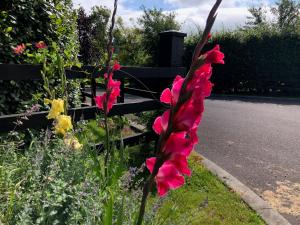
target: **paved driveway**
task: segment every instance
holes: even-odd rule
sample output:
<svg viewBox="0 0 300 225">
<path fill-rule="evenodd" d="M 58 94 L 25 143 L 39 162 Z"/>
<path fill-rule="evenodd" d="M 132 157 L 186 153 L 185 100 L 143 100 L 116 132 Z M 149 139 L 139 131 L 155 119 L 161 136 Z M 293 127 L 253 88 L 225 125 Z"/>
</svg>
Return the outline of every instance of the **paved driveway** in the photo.
<svg viewBox="0 0 300 225">
<path fill-rule="evenodd" d="M 300 225 L 300 106 L 291 102 L 279 101 L 276 103 L 262 103 L 265 101 L 257 101 L 249 102 L 242 100 L 206 100 L 206 109 L 199 132 L 201 143 L 197 146 L 197 151 L 223 168 L 249 187 L 266 200 L 294 225 Z"/>
</svg>

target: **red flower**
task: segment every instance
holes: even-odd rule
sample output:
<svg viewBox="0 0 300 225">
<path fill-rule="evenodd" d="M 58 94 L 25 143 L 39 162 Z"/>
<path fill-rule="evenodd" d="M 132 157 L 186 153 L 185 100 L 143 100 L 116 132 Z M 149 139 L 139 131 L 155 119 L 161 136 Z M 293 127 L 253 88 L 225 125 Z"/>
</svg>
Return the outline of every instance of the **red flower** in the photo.
<svg viewBox="0 0 300 225">
<path fill-rule="evenodd" d="M 120 65 L 116 60 L 113 66 L 113 71 L 115 71 L 120 70 L 121 66 Z"/>
<path fill-rule="evenodd" d="M 95 101 L 98 108 L 103 110 L 108 114 L 111 109 L 112 109 L 114 103 L 116 103 L 117 97 L 120 96 L 120 87 L 121 83 L 120 81 L 116 81 L 112 79 L 113 74 L 112 73 L 108 76 L 107 74 L 104 74 L 104 78 L 107 79 L 107 87 L 106 91 L 103 95 L 95 97 Z M 104 109 L 105 104 L 106 102 L 107 108 L 108 109 Z"/>
<path fill-rule="evenodd" d="M 158 192 L 160 196 L 164 196 L 170 189 L 176 189 L 180 187 L 185 183 L 184 178 L 170 161 L 166 161 L 159 169 L 158 173 L 155 178 L 155 181 L 157 185 Z M 152 173 L 156 160 L 156 158 L 148 158 L 146 161 L 146 165 L 150 172 Z"/>
<path fill-rule="evenodd" d="M 156 118 L 153 125 L 153 130 L 158 134 L 163 135 L 159 154 L 160 160 L 164 159 L 164 162 L 155 178 L 155 181 L 157 185 L 158 193 L 162 196 L 167 193 L 169 189 L 174 189 L 180 187 L 184 182 L 184 178 L 182 174 L 190 176 L 191 172 L 188 166 L 187 158 L 193 150 L 194 146 L 198 143 L 197 130 L 201 120 L 204 109 L 204 101 L 211 93 L 213 85 L 209 80 L 212 74 L 212 63 L 219 63 L 224 64 L 224 54 L 220 50 L 218 45 L 213 49 L 204 54 L 205 59 L 205 63 L 197 69 L 187 84 L 184 90 L 182 90 L 182 86 L 185 81 L 181 76 L 177 76 L 174 81 L 171 89 L 168 88 L 163 91 L 159 101 L 170 105 L 171 109 L 166 110 L 162 116 Z M 155 165 L 156 158 L 149 158 L 146 163 L 148 168 L 152 174 L 152 172 Z M 181 93 L 188 98 L 181 101 L 179 106 L 178 103 Z M 169 129 L 170 134 L 166 132 Z M 171 123 L 168 129 L 169 123 Z M 173 112 L 171 117 L 171 112 Z"/>
<path fill-rule="evenodd" d="M 184 131 L 180 131 L 182 132 L 173 132 L 169 137 L 164 146 L 163 151 L 166 155 L 170 155 L 177 154 L 182 155 L 186 157 L 189 156 L 192 151 L 194 146 L 197 143 L 193 142 L 196 141 L 188 135 L 188 132 Z"/>
<path fill-rule="evenodd" d="M 46 42 L 40 41 L 36 43 L 35 42 L 35 47 L 39 49 L 43 49 L 48 47 L 47 46 L 45 43 Z"/>
<path fill-rule="evenodd" d="M 171 91 L 169 88 L 168 88 L 163 91 L 161 97 L 160 96 L 160 101 L 164 103 L 174 105 L 177 103 L 180 93 L 181 88 L 184 81 L 184 78 L 180 77 L 182 76 L 177 75 L 173 82 L 172 89 Z"/>
<path fill-rule="evenodd" d="M 17 55 L 21 55 L 24 51 L 26 48 L 25 44 L 23 43 L 19 45 L 18 45 L 15 47 L 13 47 L 13 52 Z"/>
<path fill-rule="evenodd" d="M 157 117 L 152 127 L 154 131 L 158 134 L 159 134 L 163 131 L 166 131 L 168 125 L 170 113 L 170 110 L 168 110 L 164 112 L 162 116 Z"/>
<path fill-rule="evenodd" d="M 209 51 L 204 54 L 205 56 L 205 62 L 209 64 L 224 64 L 224 55 L 220 50 L 220 46 L 218 45 L 216 45 L 213 49 Z"/>
</svg>

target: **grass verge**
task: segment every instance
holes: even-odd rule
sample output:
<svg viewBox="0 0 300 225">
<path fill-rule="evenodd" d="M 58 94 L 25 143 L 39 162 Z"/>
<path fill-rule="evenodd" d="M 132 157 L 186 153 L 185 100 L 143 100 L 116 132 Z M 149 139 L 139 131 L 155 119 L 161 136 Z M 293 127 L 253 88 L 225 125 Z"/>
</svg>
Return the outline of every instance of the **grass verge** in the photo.
<svg viewBox="0 0 300 225">
<path fill-rule="evenodd" d="M 260 225 L 265 223 L 247 204 L 243 202 L 239 196 L 227 187 L 214 175 L 201 165 L 201 157 L 194 152 L 190 159 L 190 166 L 193 172 L 191 177 L 186 179 L 186 184 L 181 188 L 170 192 L 168 196 L 161 200 L 151 199 L 151 203 L 150 206 L 157 207 L 156 215 L 154 220 L 154 224 L 174 225 L 220 225 Z"/>
</svg>

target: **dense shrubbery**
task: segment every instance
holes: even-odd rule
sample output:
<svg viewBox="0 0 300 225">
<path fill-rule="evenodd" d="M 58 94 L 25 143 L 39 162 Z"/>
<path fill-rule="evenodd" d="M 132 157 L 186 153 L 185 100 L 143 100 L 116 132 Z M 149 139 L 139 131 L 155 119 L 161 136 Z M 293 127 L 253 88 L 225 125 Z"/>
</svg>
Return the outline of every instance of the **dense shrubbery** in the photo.
<svg viewBox="0 0 300 225">
<path fill-rule="evenodd" d="M 226 64 L 220 69 L 216 68 L 216 72 L 212 79 L 215 84 L 214 91 L 217 93 L 239 94 L 237 93 L 261 95 L 280 95 L 285 96 L 296 95 L 300 95 L 300 88 L 299 84 L 300 80 L 300 35 L 283 34 L 271 31 L 249 30 L 247 31 L 226 32 L 217 34 L 213 39 L 211 45 L 218 43 L 221 47 L 226 56 Z M 190 48 L 193 48 L 194 44 L 187 42 L 187 54 L 191 53 Z"/>
<path fill-rule="evenodd" d="M 44 41 L 49 46 L 54 42 L 58 44 L 60 54 L 64 56 L 71 62 L 76 60 L 78 54 L 79 48 L 76 29 L 76 14 L 72 7 L 72 0 L 49 1 L 41 0 L 37 1 L 33 0 L 26 1 L 22 0 L 3 0 L 0 6 L 0 63 L 28 63 L 27 57 L 16 57 L 12 51 L 12 47 L 22 43 L 26 43 L 33 44 L 40 41 Z M 41 82 L 33 81 L 22 81 L 18 82 L 10 81 L 0 81 L 0 114 L 9 114 L 24 111 L 27 105 L 32 103 L 32 94 L 36 94 L 42 91 L 42 86 Z M 69 82 L 75 92 L 79 93 L 79 87 L 77 83 Z"/>
<path fill-rule="evenodd" d="M 121 160 L 115 151 L 114 163 L 110 167 L 110 179 L 103 178 L 101 172 L 103 169 L 103 155 L 96 155 L 95 147 L 92 145 L 85 145 L 84 149 L 79 151 L 66 147 L 63 141 L 52 137 L 50 132 L 42 133 L 40 135 L 32 137 L 31 144 L 24 152 L 20 150 L 19 145 L 22 138 L 13 134 L 0 139 L 0 223 L 9 224 L 108 224 L 104 222 L 106 216 L 109 216 L 109 208 L 113 206 L 112 213 L 115 223 L 122 213 L 123 224 L 132 224 L 138 205 L 139 197 L 139 193 L 138 189 L 129 190 L 133 182 L 131 172 L 126 172 L 128 164 Z M 132 168 L 136 175 L 138 172 L 137 168 Z M 139 148 L 131 150 L 139 153 Z"/>
</svg>

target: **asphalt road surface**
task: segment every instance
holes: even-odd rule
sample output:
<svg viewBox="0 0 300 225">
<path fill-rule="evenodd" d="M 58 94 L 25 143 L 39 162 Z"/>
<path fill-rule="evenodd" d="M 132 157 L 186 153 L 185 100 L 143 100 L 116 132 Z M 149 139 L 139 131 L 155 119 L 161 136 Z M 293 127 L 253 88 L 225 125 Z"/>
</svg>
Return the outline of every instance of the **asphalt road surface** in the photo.
<svg viewBox="0 0 300 225">
<path fill-rule="evenodd" d="M 294 225 L 300 225 L 300 104 L 282 101 L 264 103 L 264 100 L 253 100 L 247 101 L 243 100 L 210 100 L 205 101 L 206 109 L 199 131 L 200 139 L 200 143 L 197 147 L 197 151 L 223 168 L 249 187 L 269 203 Z"/>
</svg>

